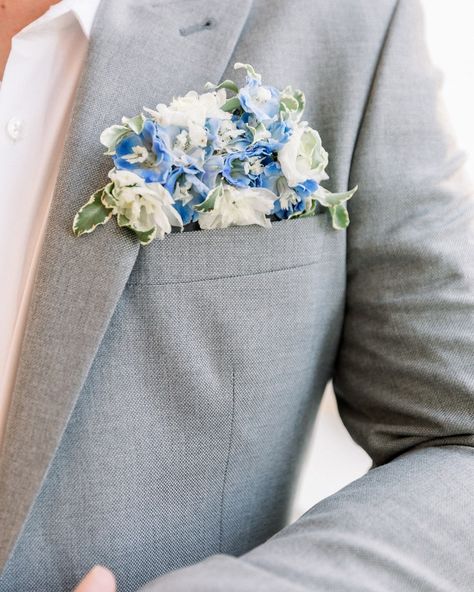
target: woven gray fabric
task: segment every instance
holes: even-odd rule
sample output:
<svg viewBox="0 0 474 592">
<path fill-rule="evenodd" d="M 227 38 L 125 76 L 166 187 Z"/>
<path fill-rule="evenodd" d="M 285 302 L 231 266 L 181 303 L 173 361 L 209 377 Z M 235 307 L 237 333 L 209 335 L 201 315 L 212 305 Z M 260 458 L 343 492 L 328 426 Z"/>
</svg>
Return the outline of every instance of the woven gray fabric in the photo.
<svg viewBox="0 0 474 592">
<path fill-rule="evenodd" d="M 464 175 L 464 156 L 452 141 L 439 102 L 440 77 L 426 53 L 419 0 L 292 0 L 139 2 L 103 0 L 97 17 L 90 52 L 73 119 L 38 276 L 7 431 L 0 472 L 0 559 L 5 565 L 0 581 L 0 591 L 68 592 L 92 565 L 102 562 L 116 573 L 120 592 L 210 592 L 307 592 L 315 590 L 341 592 L 469 592 L 474 580 L 473 476 L 474 228 L 473 185 Z M 250 227 L 176 234 L 139 249 L 133 238 L 109 225 L 79 240 L 70 234 L 71 217 L 87 195 L 104 182 L 108 163 L 96 139 L 101 129 L 126 114 L 221 77 L 231 77 L 233 61 L 251 62 L 271 85 L 303 87 L 307 95 L 307 120 L 319 130 L 331 157 L 329 189 L 341 190 L 359 182 L 360 190 L 350 203 L 351 225 L 347 233 L 333 231 L 326 216 L 275 223 L 272 230 Z M 314 507 L 295 524 L 284 527 L 302 450 L 325 384 L 332 376 L 344 424 L 375 461 L 369 474 Z M 178 32 L 213 16 L 216 27 L 184 36 Z"/>
</svg>

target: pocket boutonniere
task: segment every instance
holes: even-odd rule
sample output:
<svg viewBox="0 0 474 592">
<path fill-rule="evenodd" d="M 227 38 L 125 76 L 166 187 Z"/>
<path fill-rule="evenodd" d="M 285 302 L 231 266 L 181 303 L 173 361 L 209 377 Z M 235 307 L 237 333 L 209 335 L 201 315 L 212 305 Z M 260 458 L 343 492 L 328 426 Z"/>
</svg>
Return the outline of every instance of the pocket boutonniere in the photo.
<svg viewBox="0 0 474 592">
<path fill-rule="evenodd" d="M 302 120 L 305 103 L 304 93 L 289 86 L 282 90 L 262 84 L 261 77 L 250 65 L 237 63 L 233 68 L 246 70 L 245 86 L 239 87 L 234 81 L 227 80 L 218 85 L 207 83 L 206 93 L 189 92 L 183 97 L 174 98 L 169 105 L 161 104 L 132 118 L 123 117 L 121 124 L 108 127 L 99 137 L 114 165 L 109 174 L 109 183 L 94 193 L 74 217 L 73 230 L 77 236 L 89 233 L 115 216 L 118 225 L 131 230 L 144 245 L 171 232 L 172 228 L 196 222 L 201 229 L 225 228 L 229 226 L 257 224 L 269 228 L 272 220 L 290 219 L 314 215 L 320 207 L 328 209 L 334 229 L 344 229 L 350 224 L 346 203 L 357 190 L 357 186 L 348 192 L 332 193 L 320 185 L 327 179 L 328 154 L 324 148 L 319 133 Z"/>
</svg>

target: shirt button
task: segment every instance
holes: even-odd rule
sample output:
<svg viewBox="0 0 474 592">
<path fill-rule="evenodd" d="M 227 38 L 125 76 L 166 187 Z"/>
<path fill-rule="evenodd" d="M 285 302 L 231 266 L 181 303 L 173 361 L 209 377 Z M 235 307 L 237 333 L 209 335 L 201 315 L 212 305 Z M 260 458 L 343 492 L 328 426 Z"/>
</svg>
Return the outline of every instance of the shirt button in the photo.
<svg viewBox="0 0 474 592">
<path fill-rule="evenodd" d="M 16 141 L 20 139 L 22 135 L 23 127 L 23 121 L 16 117 L 12 117 L 8 122 L 6 128 L 7 133 L 11 140 Z"/>
</svg>

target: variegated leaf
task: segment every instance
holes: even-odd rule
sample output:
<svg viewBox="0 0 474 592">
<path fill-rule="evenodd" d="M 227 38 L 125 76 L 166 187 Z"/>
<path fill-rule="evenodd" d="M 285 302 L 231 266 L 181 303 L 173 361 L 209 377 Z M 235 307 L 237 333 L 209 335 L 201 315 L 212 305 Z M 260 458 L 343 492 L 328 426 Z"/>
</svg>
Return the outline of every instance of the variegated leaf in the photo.
<svg viewBox="0 0 474 592">
<path fill-rule="evenodd" d="M 142 232 L 134 230 L 132 231 L 135 233 L 139 240 L 142 245 L 146 245 L 150 243 L 155 238 L 157 233 L 157 229 L 156 226 L 154 227 L 148 231 Z"/>
<path fill-rule="evenodd" d="M 208 194 L 205 201 L 200 204 L 195 206 L 195 209 L 200 212 L 207 212 L 213 210 L 215 206 L 216 199 L 222 195 L 223 190 L 222 185 L 218 185 L 212 190 Z"/>
<path fill-rule="evenodd" d="M 342 230 L 348 227 L 349 223 L 349 215 L 345 204 L 340 204 L 329 208 L 332 219 L 333 228 L 337 230 Z"/>
<path fill-rule="evenodd" d="M 73 225 L 73 231 L 76 236 L 80 236 L 91 232 L 99 225 L 105 224 L 112 217 L 112 209 L 105 207 L 102 201 L 102 195 L 105 189 L 100 189 L 91 196 L 87 203 L 83 205 L 74 218 Z"/>
</svg>

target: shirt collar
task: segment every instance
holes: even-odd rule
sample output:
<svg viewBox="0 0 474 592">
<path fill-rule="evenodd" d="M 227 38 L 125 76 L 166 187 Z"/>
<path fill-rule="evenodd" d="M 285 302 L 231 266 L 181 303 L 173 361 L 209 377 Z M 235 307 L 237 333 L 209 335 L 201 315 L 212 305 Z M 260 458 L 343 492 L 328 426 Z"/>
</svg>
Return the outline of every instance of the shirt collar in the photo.
<svg viewBox="0 0 474 592">
<path fill-rule="evenodd" d="M 58 7 L 63 4 L 67 7 L 62 10 L 71 10 L 77 18 L 86 37 L 89 39 L 94 19 L 100 2 L 100 0 L 63 0 L 56 5 L 54 5 L 50 8 Z"/>
<path fill-rule="evenodd" d="M 85 36 L 89 39 L 96 12 L 99 6 L 100 0 L 63 0 L 54 4 L 40 17 L 20 31 L 15 37 L 20 38 L 29 34 L 37 32 L 44 28 L 47 28 L 54 23 L 59 23 L 65 15 L 69 14 L 76 18 L 82 29 Z"/>
</svg>

